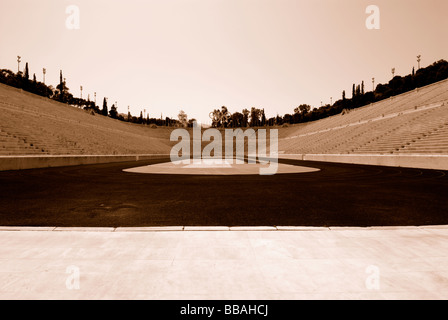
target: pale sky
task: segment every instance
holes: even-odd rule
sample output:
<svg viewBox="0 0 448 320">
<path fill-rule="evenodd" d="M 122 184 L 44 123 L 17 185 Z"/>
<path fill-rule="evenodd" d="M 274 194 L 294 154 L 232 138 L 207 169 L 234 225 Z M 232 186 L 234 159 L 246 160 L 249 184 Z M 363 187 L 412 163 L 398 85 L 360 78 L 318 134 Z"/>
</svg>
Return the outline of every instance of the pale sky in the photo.
<svg viewBox="0 0 448 320">
<path fill-rule="evenodd" d="M 190 118 L 209 123 L 209 112 L 224 105 L 232 112 L 253 107 L 264 108 L 267 117 L 289 113 L 300 104 L 307 103 L 314 107 L 340 99 L 343 90 L 351 97 L 352 83 L 360 84 L 364 80 L 367 91 L 372 89 L 372 76 L 377 84 L 388 82 L 391 77 L 391 68 L 396 68 L 396 75 L 405 75 L 411 72 L 413 66 L 417 67 L 416 56 L 422 55 L 421 67 L 426 66 L 440 59 L 448 60 L 448 43 L 446 38 L 448 29 L 448 0 L 172 0 L 0 0 L 0 67 L 17 71 L 17 54 L 22 57 L 21 70 L 28 61 L 31 75 L 36 72 L 37 79 L 42 82 L 42 68 L 47 68 L 46 83 L 57 86 L 61 68 L 71 93 L 79 98 L 82 84 L 84 98 L 97 92 L 97 103 L 101 108 L 103 96 L 108 97 L 109 107 L 117 100 L 119 112 L 126 113 L 128 104 L 133 115 L 138 115 L 145 108 L 151 117 L 167 116 L 176 118 L 180 109 L 184 110 Z M 377 5 L 380 11 L 380 30 L 367 30 L 365 23 L 369 15 L 365 12 L 368 5 Z M 66 27 L 66 7 L 76 4 L 80 13 L 80 28 L 72 31 Z"/>
</svg>

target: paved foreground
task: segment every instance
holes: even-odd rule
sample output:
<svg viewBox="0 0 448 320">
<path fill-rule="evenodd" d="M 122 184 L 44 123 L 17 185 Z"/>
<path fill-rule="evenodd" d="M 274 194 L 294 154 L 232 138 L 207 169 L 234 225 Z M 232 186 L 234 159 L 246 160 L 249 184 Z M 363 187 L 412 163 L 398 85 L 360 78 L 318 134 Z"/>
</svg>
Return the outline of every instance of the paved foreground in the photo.
<svg viewBox="0 0 448 320">
<path fill-rule="evenodd" d="M 448 226 L 428 226 L 423 227 L 334 228 L 302 228 L 290 231 L 286 228 L 270 231 L 239 229 L 235 231 L 217 231 L 221 228 L 210 228 L 206 231 L 186 227 L 172 228 L 179 231 L 116 228 L 90 229 L 38 228 L 0 228 L 0 299 L 217 299 L 221 300 L 236 299 L 274 300 L 281 299 L 448 299 Z"/>
</svg>

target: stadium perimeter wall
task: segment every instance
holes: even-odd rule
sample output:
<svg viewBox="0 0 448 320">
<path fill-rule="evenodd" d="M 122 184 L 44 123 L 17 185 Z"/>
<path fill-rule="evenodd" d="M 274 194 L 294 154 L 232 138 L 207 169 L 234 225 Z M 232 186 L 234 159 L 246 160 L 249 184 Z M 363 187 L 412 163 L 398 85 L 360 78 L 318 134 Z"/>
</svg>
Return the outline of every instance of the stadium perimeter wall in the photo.
<svg viewBox="0 0 448 320">
<path fill-rule="evenodd" d="M 145 160 L 166 157 L 170 155 L 166 154 L 147 154 L 145 155 L 84 155 L 80 156 L 74 155 L 64 155 L 42 156 L 4 156 L 0 157 L 0 171 L 13 170 L 17 170 L 39 168 L 70 166 L 106 163 L 121 162 Z"/>
<path fill-rule="evenodd" d="M 279 154 L 279 159 L 287 159 L 330 162 L 340 163 L 400 167 L 427 169 L 448 170 L 448 155 L 425 155 L 421 154 L 391 155 L 365 154 Z M 53 167 L 70 166 L 119 162 L 126 162 L 144 160 L 169 157 L 169 154 L 147 154 L 145 155 L 91 155 L 87 156 L 65 155 L 43 156 L 4 156 L 0 157 L 0 171 Z"/>
<path fill-rule="evenodd" d="M 391 155 L 365 154 L 280 154 L 279 159 L 290 159 L 312 161 L 317 161 L 341 163 L 354 164 L 374 165 L 381 166 L 402 167 L 426 169 L 448 170 L 448 155 L 437 155 L 415 154 L 409 154 L 403 155 L 399 154 Z"/>
</svg>

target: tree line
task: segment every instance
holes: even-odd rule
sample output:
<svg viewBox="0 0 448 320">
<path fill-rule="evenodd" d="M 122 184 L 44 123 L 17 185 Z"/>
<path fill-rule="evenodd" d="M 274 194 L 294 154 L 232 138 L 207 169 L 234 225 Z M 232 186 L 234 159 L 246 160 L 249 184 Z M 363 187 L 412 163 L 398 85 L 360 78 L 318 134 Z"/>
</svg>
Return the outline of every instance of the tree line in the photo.
<svg viewBox="0 0 448 320">
<path fill-rule="evenodd" d="M 338 114 L 357 108 L 440 81 L 448 78 L 448 61 L 440 60 L 426 67 L 417 70 L 413 68 L 411 73 L 405 76 L 394 76 L 387 84 L 377 84 L 374 90 L 366 92 L 364 81 L 359 84 L 353 84 L 351 98 L 347 98 L 344 90 L 340 99 L 331 104 L 324 105 L 318 108 L 313 108 L 307 104 L 301 104 L 294 109 L 292 113 L 274 117 L 266 118 L 264 109 L 253 107 L 249 109 L 245 108 L 240 112 L 230 113 L 227 107 L 223 106 L 210 112 L 213 127 L 245 127 L 276 126 L 308 122 L 317 120 Z M 188 120 L 187 115 L 181 110 L 176 120 L 168 117 L 149 118 L 149 114 L 145 117 L 142 112 L 137 116 L 132 116 L 130 112 L 126 114 L 118 113 L 117 106 L 113 104 L 109 109 L 106 97 L 103 99 L 102 108 L 96 105 L 95 101 L 75 97 L 71 94 L 61 69 L 59 83 L 56 87 L 37 81 L 35 73 L 30 80 L 29 66 L 27 62 L 24 71 L 15 73 L 6 69 L 0 69 L 0 83 L 15 87 L 51 99 L 87 110 L 92 114 L 97 114 L 132 123 L 159 126 L 192 126 L 195 119 Z"/>
<path fill-rule="evenodd" d="M 7 69 L 0 69 L 0 83 L 2 83 L 41 96 L 66 104 L 81 108 L 94 115 L 96 114 L 109 117 L 123 121 L 140 124 L 160 126 L 179 126 L 180 122 L 176 119 L 165 117 L 164 119 L 160 118 L 149 118 L 149 113 L 144 117 L 141 111 L 139 116 L 134 116 L 129 112 L 125 114 L 118 113 L 117 107 L 114 103 L 109 109 L 107 99 L 103 98 L 102 108 L 96 105 L 95 101 L 91 101 L 90 98 L 86 99 L 75 97 L 70 92 L 61 69 L 59 76 L 59 83 L 55 88 L 51 85 L 46 85 L 45 83 L 37 81 L 35 73 L 30 80 L 29 66 L 26 62 L 23 72 L 19 70 L 17 73 Z"/>
<path fill-rule="evenodd" d="M 264 109 L 260 109 L 253 107 L 249 110 L 244 108 L 241 112 L 230 113 L 227 107 L 223 106 L 210 112 L 213 127 L 245 127 L 268 126 L 275 126 L 302 123 L 321 119 L 338 114 L 376 102 L 443 80 L 448 78 L 448 62 L 444 60 L 440 60 L 425 68 L 422 68 L 417 71 L 413 68 L 411 73 L 405 76 L 394 76 L 387 84 L 377 84 L 374 90 L 366 92 L 364 81 L 359 84 L 353 84 L 352 89 L 351 98 L 347 98 L 345 90 L 343 91 L 340 99 L 331 104 L 327 104 L 317 108 L 313 108 L 307 104 L 301 104 L 293 110 L 291 114 L 280 115 L 266 119 Z"/>
</svg>

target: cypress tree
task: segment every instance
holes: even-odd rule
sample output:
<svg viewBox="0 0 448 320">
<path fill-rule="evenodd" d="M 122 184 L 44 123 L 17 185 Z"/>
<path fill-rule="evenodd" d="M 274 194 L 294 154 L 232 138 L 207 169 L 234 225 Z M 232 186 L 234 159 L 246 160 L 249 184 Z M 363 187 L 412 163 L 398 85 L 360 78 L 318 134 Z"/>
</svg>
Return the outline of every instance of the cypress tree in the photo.
<svg viewBox="0 0 448 320">
<path fill-rule="evenodd" d="M 102 115 L 107 116 L 108 114 L 107 101 L 105 97 L 104 96 L 103 103 Z"/>
<path fill-rule="evenodd" d="M 262 114 L 261 125 L 264 126 L 266 125 L 266 120 L 264 108 L 262 110 Z"/>
<path fill-rule="evenodd" d="M 64 86 L 63 79 L 62 70 L 60 70 L 60 82 L 58 86 L 55 88 L 59 90 L 59 101 L 61 101 L 62 103 L 64 96 Z"/>
<path fill-rule="evenodd" d="M 25 70 L 24 74 L 24 78 L 27 80 L 29 80 L 29 73 L 28 62 L 26 62 Z"/>
</svg>

